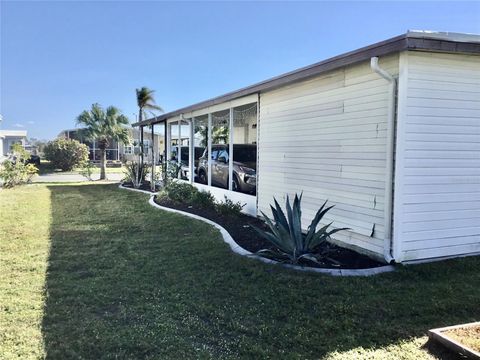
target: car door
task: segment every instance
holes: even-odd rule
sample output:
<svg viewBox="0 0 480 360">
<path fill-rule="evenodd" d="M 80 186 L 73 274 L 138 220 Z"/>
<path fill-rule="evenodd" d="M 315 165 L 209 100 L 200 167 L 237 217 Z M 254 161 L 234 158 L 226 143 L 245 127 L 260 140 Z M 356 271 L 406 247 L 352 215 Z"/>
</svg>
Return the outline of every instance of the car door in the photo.
<svg viewBox="0 0 480 360">
<path fill-rule="evenodd" d="M 212 168 L 212 173 L 215 178 L 215 183 L 219 186 L 223 188 L 228 188 L 229 162 L 227 149 L 219 149 L 217 157 Z"/>
<path fill-rule="evenodd" d="M 218 184 L 216 176 L 216 166 L 218 154 L 218 149 L 212 147 L 211 154 L 211 170 L 212 168 L 211 181 L 212 185 L 217 185 Z"/>
</svg>

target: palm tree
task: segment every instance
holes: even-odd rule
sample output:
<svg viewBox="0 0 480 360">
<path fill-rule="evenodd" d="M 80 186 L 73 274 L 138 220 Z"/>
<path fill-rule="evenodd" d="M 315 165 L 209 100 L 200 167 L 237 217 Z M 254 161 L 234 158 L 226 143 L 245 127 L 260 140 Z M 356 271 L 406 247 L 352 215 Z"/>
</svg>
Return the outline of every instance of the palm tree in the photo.
<svg viewBox="0 0 480 360">
<path fill-rule="evenodd" d="M 152 111 L 159 111 L 163 112 L 163 109 L 155 103 L 154 95 L 153 95 L 155 91 L 147 87 L 143 87 L 136 90 L 137 104 L 139 108 L 139 112 L 138 121 L 141 122 L 145 116 L 147 111 L 154 115 Z M 142 166 L 144 159 L 144 151 L 143 140 L 142 140 L 140 144 L 140 159 Z M 143 139 L 143 132 L 143 127 L 140 127 L 141 135 L 141 139 Z M 152 160 L 152 175 L 154 172 L 154 167 L 155 165 Z M 152 146 L 152 155 L 154 150 Z M 153 181 L 152 182 L 152 186 L 154 186 Z M 153 137 L 152 139 L 152 145 L 153 143 Z"/>
<path fill-rule="evenodd" d="M 90 140 L 94 140 L 98 142 L 101 155 L 100 163 L 101 167 L 100 179 L 103 180 L 106 178 L 106 149 L 110 141 L 114 141 L 128 143 L 129 139 L 128 129 L 124 126 L 129 124 L 128 118 L 122 114 L 120 110 L 113 106 L 108 107 L 105 111 L 99 104 L 93 104 L 90 111 L 83 111 L 77 118 L 77 123 L 85 127 L 81 132 L 84 137 Z"/>
<path fill-rule="evenodd" d="M 154 111 L 164 111 L 160 106 L 156 105 L 155 100 L 153 94 L 155 91 L 150 89 L 146 87 L 142 87 L 141 89 L 136 89 L 137 104 L 139 108 L 139 112 L 138 121 L 141 122 L 145 116 L 147 110 Z"/>
</svg>

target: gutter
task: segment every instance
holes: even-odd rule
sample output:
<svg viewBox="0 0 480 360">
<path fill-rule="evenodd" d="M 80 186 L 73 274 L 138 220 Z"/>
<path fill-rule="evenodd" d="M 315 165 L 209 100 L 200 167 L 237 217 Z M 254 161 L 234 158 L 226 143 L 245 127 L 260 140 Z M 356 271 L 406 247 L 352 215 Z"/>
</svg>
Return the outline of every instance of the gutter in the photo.
<svg viewBox="0 0 480 360">
<path fill-rule="evenodd" d="M 371 57 L 371 70 L 384 79 L 389 82 L 388 101 L 387 128 L 387 139 L 386 149 L 387 155 L 386 159 L 385 200 L 384 212 L 385 224 L 384 251 L 384 257 L 387 263 L 391 263 L 395 261 L 393 254 L 392 220 L 393 208 L 393 182 L 394 146 L 394 138 L 395 134 L 394 130 L 395 126 L 397 81 L 394 77 L 378 65 L 378 57 Z"/>
</svg>

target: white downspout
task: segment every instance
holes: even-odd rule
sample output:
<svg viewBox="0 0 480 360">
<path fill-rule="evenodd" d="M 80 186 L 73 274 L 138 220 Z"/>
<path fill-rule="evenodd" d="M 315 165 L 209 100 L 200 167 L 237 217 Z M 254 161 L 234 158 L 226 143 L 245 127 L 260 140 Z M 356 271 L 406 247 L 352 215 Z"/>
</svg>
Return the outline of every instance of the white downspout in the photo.
<svg viewBox="0 0 480 360">
<path fill-rule="evenodd" d="M 397 81 L 393 76 L 383 69 L 378 66 L 378 57 L 371 57 L 371 69 L 380 76 L 389 82 L 388 113 L 387 126 L 386 153 L 386 174 L 384 215 L 385 221 L 384 255 L 385 260 L 389 263 L 394 262 L 395 260 L 392 253 L 393 249 L 392 227 L 393 200 L 393 173 L 394 151 L 394 138 L 396 95 L 396 91 Z"/>
</svg>

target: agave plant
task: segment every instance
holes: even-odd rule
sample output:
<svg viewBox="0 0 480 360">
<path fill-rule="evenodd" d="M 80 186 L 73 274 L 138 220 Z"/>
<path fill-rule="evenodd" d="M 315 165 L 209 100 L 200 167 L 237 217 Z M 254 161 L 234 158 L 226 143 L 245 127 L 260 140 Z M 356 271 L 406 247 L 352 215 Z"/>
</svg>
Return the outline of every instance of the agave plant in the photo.
<svg viewBox="0 0 480 360">
<path fill-rule="evenodd" d="M 348 230 L 348 228 L 337 228 L 332 230 L 328 230 L 332 223 L 323 226 L 317 232 L 317 227 L 327 212 L 335 206 L 326 206 L 327 200 L 317 212 L 305 234 L 302 230 L 301 219 L 301 205 L 302 193 L 299 197 L 296 193 L 291 207 L 289 196 L 287 194 L 286 205 L 286 215 L 275 198 L 274 199 L 275 207 L 271 206 L 273 221 L 262 212 L 263 219 L 271 231 L 265 231 L 255 228 L 259 235 L 271 243 L 276 248 L 273 250 L 267 249 L 259 250 L 259 254 L 271 253 L 277 258 L 297 265 L 301 259 L 307 259 L 312 261 L 319 262 L 319 254 L 318 247 L 329 239 L 333 234 L 343 230 Z"/>
</svg>

